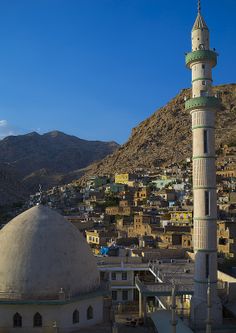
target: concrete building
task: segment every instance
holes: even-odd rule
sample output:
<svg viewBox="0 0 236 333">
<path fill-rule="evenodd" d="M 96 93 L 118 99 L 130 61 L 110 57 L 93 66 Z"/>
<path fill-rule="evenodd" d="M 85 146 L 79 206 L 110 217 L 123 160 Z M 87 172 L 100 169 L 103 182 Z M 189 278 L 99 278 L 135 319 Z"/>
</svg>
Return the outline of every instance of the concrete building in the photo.
<svg viewBox="0 0 236 333">
<path fill-rule="evenodd" d="M 236 236 L 236 223 L 232 221 L 218 221 L 217 226 L 218 250 L 218 251 L 223 257 L 230 258 L 235 258 L 236 256 L 236 246 L 235 242 Z"/>
<path fill-rule="evenodd" d="M 128 258 L 116 257 L 105 257 L 98 261 L 98 268 L 100 272 L 100 276 L 102 281 L 109 281 L 111 292 L 112 300 L 113 304 L 123 303 L 138 302 L 138 293 L 135 284 L 135 276 L 144 276 L 149 273 L 149 268 L 147 263 L 142 263 L 141 258 L 134 258 L 126 257 Z"/>
<path fill-rule="evenodd" d="M 128 227 L 128 237 L 137 237 L 147 235 L 151 235 L 156 232 L 154 231 L 159 225 L 159 217 L 158 217 L 154 215 L 146 214 L 142 212 L 138 212 L 140 213 L 134 215 L 134 221 L 132 226 Z"/>
<path fill-rule="evenodd" d="M 116 239 L 118 235 L 117 232 L 104 229 L 96 229 L 92 230 L 85 230 L 87 243 L 91 245 L 92 246 L 94 245 L 100 248 L 100 246 L 107 246 L 109 241 L 110 243 L 111 241 Z"/>
<path fill-rule="evenodd" d="M 143 188 L 138 188 L 134 193 L 134 198 L 133 203 L 134 201 L 134 206 L 136 206 L 136 207 L 145 203 L 146 201 L 147 203 L 147 200 L 150 194 L 150 189 L 146 187 L 141 187 Z"/>
<path fill-rule="evenodd" d="M 55 327 L 62 332 L 70 332 L 99 323 L 103 321 L 103 293 L 100 286 L 100 279 L 95 260 L 86 241 L 79 230 L 57 213 L 46 207 L 40 205 L 32 208 L 19 215 L 6 225 L 0 232 L 0 331 L 9 333 L 18 332 L 30 333 L 55 332 Z"/>
<path fill-rule="evenodd" d="M 133 185 L 134 187 L 135 181 L 135 175 L 134 175 L 127 173 L 122 173 L 120 174 L 115 174 L 115 183 L 118 184 L 122 184 L 127 185 L 132 187 Z"/>
<path fill-rule="evenodd" d="M 192 211 L 171 211 L 170 213 L 171 219 L 170 217 L 170 222 L 176 224 L 180 224 L 187 225 L 192 224 L 192 215 L 193 215 Z"/>
<path fill-rule="evenodd" d="M 217 53 L 210 49 L 210 41 L 209 30 L 201 14 L 200 1 L 199 2 L 197 17 L 192 30 L 192 51 L 186 55 L 186 65 L 192 72 L 192 98 L 186 101 L 185 106 L 186 110 L 190 111 L 192 118 L 193 144 L 193 181 L 194 203 L 194 248 L 195 256 L 194 295 L 191 306 L 191 319 L 195 327 L 204 327 L 207 314 L 207 294 L 208 282 L 211 286 L 212 319 L 215 326 L 222 324 L 222 307 L 217 294 L 217 209 L 216 186 L 215 153 L 215 114 L 220 107 L 220 102 L 217 97 L 213 96 L 212 89 L 212 69 L 217 63 Z"/>
</svg>

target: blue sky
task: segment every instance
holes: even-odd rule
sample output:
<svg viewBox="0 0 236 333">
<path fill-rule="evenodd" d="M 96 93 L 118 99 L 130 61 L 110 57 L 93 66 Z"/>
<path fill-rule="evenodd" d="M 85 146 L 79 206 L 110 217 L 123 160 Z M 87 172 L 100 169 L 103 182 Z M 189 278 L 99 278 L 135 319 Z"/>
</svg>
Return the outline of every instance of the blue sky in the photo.
<svg viewBox="0 0 236 333">
<path fill-rule="evenodd" d="M 16 134 L 34 131 L 42 133 L 56 129 L 85 139 L 96 140 L 115 140 L 121 144 L 128 139 L 131 129 L 176 95 L 182 88 L 190 87 L 190 73 L 184 66 L 184 53 L 190 50 L 190 32 L 196 16 L 196 0 L 53 0 L 0 0 L 0 137 L 10 134 Z M 236 51 L 236 23 L 235 19 L 236 7 L 236 0 L 202 0 L 202 11 L 211 32 L 211 45 L 220 52 L 219 63 L 213 74 L 214 84 L 235 83 L 236 73 L 235 57 Z"/>
</svg>

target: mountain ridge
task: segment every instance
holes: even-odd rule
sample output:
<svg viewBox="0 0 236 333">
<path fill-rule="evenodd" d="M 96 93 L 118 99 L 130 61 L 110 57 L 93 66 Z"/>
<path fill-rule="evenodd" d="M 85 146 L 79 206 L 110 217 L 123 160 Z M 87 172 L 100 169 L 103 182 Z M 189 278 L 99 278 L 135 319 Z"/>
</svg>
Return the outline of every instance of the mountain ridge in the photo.
<svg viewBox="0 0 236 333">
<path fill-rule="evenodd" d="M 155 169 L 155 167 L 183 161 L 183 160 L 192 155 L 192 148 L 191 117 L 189 112 L 185 110 L 184 105 L 186 99 L 190 98 L 191 89 L 183 89 L 165 105 L 157 110 L 150 116 L 133 129 L 129 138 L 126 143 L 122 145 L 114 153 L 100 161 L 88 167 L 86 172 L 79 182 L 83 183 L 89 177 L 93 175 L 105 175 L 123 172 L 134 172 L 138 169 Z M 221 108 L 216 115 L 216 149 L 225 144 L 236 143 L 236 83 L 226 84 L 213 87 L 213 92 L 218 95 L 222 102 Z"/>
<path fill-rule="evenodd" d="M 78 138 L 76 136 L 68 135 L 59 131 L 52 131 L 47 133 L 41 134 L 34 132 L 16 136 L 11 135 L 0 140 L 0 173 L 3 169 L 3 179 L 0 178 L 0 187 L 3 186 L 5 190 L 12 194 L 14 185 L 15 183 L 19 189 L 18 193 L 16 197 L 20 199 L 24 200 L 26 196 L 38 190 L 38 185 L 42 183 L 44 189 L 64 183 L 63 179 L 73 179 L 68 175 L 76 170 L 84 168 L 90 164 L 103 158 L 120 146 L 115 142 L 91 141 Z M 0 206 L 10 202 L 10 195 L 1 193 L 0 196 Z M 9 188 L 7 191 L 7 179 L 9 179 Z M 12 202 L 15 202 L 15 198 L 13 195 Z M 19 187 L 21 183 L 22 192 Z"/>
</svg>

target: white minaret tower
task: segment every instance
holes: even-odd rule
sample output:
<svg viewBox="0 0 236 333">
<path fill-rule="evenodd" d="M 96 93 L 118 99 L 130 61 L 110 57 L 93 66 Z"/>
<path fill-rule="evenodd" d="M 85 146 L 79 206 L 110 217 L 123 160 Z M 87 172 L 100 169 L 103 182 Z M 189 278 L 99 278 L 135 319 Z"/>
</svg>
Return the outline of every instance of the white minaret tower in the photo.
<svg viewBox="0 0 236 333">
<path fill-rule="evenodd" d="M 191 317 L 192 323 L 196 328 L 206 327 L 207 313 L 207 294 L 208 282 L 211 286 L 211 300 L 212 304 L 211 313 L 213 324 L 217 326 L 222 322 L 222 307 L 219 299 L 217 295 L 217 208 L 216 185 L 215 156 L 215 115 L 220 106 L 220 101 L 212 93 L 212 69 L 217 63 L 217 53 L 209 48 L 209 30 L 201 14 L 200 0 L 198 0 L 198 14 L 192 30 L 192 51 L 186 55 L 186 66 L 192 70 L 192 98 L 186 101 L 185 108 L 190 111 L 192 118 L 193 146 L 193 183 L 194 205 L 194 244 L 195 260 L 194 293 L 191 306 Z"/>
</svg>

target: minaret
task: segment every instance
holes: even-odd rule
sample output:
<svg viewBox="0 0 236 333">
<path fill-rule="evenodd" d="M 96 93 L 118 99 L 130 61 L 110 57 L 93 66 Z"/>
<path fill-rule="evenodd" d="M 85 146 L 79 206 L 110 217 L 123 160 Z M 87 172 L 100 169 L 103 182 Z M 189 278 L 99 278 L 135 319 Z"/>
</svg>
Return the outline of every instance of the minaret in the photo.
<svg viewBox="0 0 236 333">
<path fill-rule="evenodd" d="M 220 106 L 220 102 L 217 97 L 213 96 L 212 89 L 212 68 L 216 66 L 217 62 L 217 52 L 210 50 L 209 33 L 208 28 L 201 14 L 201 4 L 198 0 L 198 14 L 192 30 L 192 51 L 186 55 L 186 65 L 192 72 L 192 98 L 186 101 L 185 108 L 190 111 L 192 118 L 193 148 L 193 184 L 194 206 L 194 236 L 193 238 L 195 257 L 194 295 L 192 299 L 191 310 L 191 316 L 192 324 L 196 327 L 205 327 L 207 318 L 207 294 L 208 282 L 211 286 L 211 300 L 212 304 L 211 313 L 213 323 L 217 326 L 222 322 L 222 309 L 220 301 L 217 295 L 217 208 L 216 185 L 215 156 L 215 115 Z"/>
</svg>

